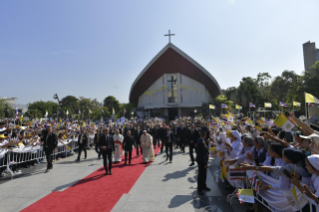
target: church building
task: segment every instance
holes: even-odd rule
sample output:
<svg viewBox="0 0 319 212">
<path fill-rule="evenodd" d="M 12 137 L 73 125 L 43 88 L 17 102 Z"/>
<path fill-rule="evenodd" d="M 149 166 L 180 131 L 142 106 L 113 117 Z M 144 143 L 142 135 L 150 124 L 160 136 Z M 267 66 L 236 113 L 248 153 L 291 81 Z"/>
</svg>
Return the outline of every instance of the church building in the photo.
<svg viewBox="0 0 319 212">
<path fill-rule="evenodd" d="M 212 99 L 221 94 L 221 89 L 214 77 L 198 63 L 170 42 L 149 62 L 149 63 L 136 78 L 131 87 L 129 98 L 130 103 L 134 103 L 136 106 L 136 115 L 141 118 L 150 117 L 163 117 L 171 120 L 179 116 L 192 116 L 197 115 L 203 112 L 204 108 L 208 108 L 208 104 L 212 104 Z"/>
</svg>

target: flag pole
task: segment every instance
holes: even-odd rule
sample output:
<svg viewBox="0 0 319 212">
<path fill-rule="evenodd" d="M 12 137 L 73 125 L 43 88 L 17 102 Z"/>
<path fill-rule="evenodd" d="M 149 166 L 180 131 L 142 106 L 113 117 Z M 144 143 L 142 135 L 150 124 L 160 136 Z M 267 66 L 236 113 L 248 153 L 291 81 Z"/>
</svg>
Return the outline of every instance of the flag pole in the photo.
<svg viewBox="0 0 319 212">
<path fill-rule="evenodd" d="M 294 100 L 293 102 L 293 114 L 294 112 Z"/>
<path fill-rule="evenodd" d="M 304 91 L 305 101 L 305 110 L 306 116 L 306 120 L 308 120 L 307 111 L 307 109 L 306 96 Z"/>
</svg>

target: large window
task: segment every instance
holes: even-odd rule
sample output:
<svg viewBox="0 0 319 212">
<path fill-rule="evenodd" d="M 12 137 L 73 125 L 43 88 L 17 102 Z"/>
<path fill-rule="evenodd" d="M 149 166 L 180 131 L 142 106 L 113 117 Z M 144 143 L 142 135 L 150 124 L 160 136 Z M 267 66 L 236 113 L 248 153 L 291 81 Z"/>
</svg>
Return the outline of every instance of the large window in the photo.
<svg viewBox="0 0 319 212">
<path fill-rule="evenodd" d="M 176 103 L 178 102 L 177 93 L 177 76 L 175 75 L 171 75 L 167 76 L 167 89 L 168 99 L 168 103 Z"/>
</svg>

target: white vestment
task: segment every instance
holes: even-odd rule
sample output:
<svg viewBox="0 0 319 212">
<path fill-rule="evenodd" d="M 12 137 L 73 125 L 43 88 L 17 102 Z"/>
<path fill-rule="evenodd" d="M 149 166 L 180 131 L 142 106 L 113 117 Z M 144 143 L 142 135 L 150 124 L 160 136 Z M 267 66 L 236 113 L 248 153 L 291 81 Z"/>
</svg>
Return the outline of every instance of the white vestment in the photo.
<svg viewBox="0 0 319 212">
<path fill-rule="evenodd" d="M 122 160 L 121 156 L 122 152 L 122 151 L 123 135 L 120 134 L 116 135 L 116 133 L 113 137 L 115 145 L 115 162 L 121 162 Z"/>
<path fill-rule="evenodd" d="M 144 162 L 149 162 L 154 160 L 155 158 L 154 151 L 152 143 L 152 137 L 151 135 L 147 133 L 146 135 L 142 134 L 140 138 L 141 145 L 143 149 L 143 158 Z"/>
</svg>

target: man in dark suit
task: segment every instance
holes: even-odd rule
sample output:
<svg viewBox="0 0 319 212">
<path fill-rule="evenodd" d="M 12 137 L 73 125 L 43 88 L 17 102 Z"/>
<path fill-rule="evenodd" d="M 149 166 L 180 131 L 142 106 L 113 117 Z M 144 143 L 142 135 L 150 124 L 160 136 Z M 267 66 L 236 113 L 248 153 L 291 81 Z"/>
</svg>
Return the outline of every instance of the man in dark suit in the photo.
<svg viewBox="0 0 319 212">
<path fill-rule="evenodd" d="M 189 152 L 192 163 L 188 166 L 192 166 L 195 165 L 194 161 L 195 163 L 193 152 L 195 148 L 195 152 L 196 150 L 196 149 L 195 145 L 200 136 L 199 137 L 199 133 L 195 128 L 194 124 L 191 124 L 190 126 L 190 130 L 188 132 L 188 141 L 190 142 L 189 145 Z"/>
<path fill-rule="evenodd" d="M 53 157 L 52 155 L 54 151 L 55 153 L 58 145 L 58 138 L 56 134 L 52 132 L 52 128 L 50 127 L 48 127 L 47 130 L 47 134 L 43 136 L 42 140 L 43 142 L 43 148 L 45 152 L 47 160 L 47 168 L 45 172 L 46 173 L 50 171 L 50 169 L 53 169 L 53 165 L 52 163 Z"/>
<path fill-rule="evenodd" d="M 181 133 L 181 128 L 176 124 L 174 124 L 173 132 L 175 136 L 176 141 L 175 146 L 176 144 L 175 148 L 178 148 L 179 144 L 180 145 L 179 141 L 180 143 L 180 138 L 179 137 Z"/>
<path fill-rule="evenodd" d="M 187 142 L 187 133 L 188 129 L 187 125 L 185 126 L 184 122 L 181 127 L 180 142 L 180 146 L 183 153 L 185 153 L 185 146 Z"/>
<path fill-rule="evenodd" d="M 85 132 L 85 129 L 83 128 L 81 128 L 81 133 L 78 138 L 78 147 L 79 145 L 78 152 L 78 156 L 77 161 L 80 161 L 80 158 L 82 150 L 83 150 L 85 154 L 85 158 L 84 159 L 88 158 L 87 157 L 87 148 L 86 150 L 88 143 L 88 138 Z"/>
<path fill-rule="evenodd" d="M 132 150 L 132 145 L 134 145 L 135 144 L 134 139 L 134 138 L 135 137 L 131 136 L 131 132 L 132 131 L 128 130 L 126 136 L 125 136 L 123 141 L 123 145 L 125 152 L 125 165 L 127 165 L 127 154 L 129 157 L 129 164 L 131 164 Z"/>
<path fill-rule="evenodd" d="M 135 139 L 134 137 L 135 141 L 137 157 L 139 157 L 139 147 L 140 149 L 141 154 L 143 154 L 143 150 L 141 146 L 140 139 L 140 138 L 142 134 L 142 129 L 141 131 L 140 126 L 138 126 L 135 133 Z"/>
<path fill-rule="evenodd" d="M 94 139 L 95 149 L 98 154 L 98 159 L 102 158 L 101 157 L 101 153 L 99 147 L 99 141 L 102 134 L 101 133 L 100 127 L 98 130 L 97 128 L 97 131 L 94 137 Z"/>
<path fill-rule="evenodd" d="M 170 163 L 172 163 L 173 151 L 173 143 L 175 139 L 174 133 L 171 131 L 169 127 L 167 128 L 166 137 L 166 143 L 165 141 L 166 147 L 165 146 L 166 150 L 166 154 L 167 156 L 166 161 L 167 161 L 169 157 Z M 167 152 L 169 151 L 170 153 Z"/>
<path fill-rule="evenodd" d="M 197 188 L 197 191 L 199 195 L 204 195 L 203 190 L 211 191 L 210 190 L 206 185 L 206 181 L 208 164 L 208 150 L 205 142 L 206 136 L 206 132 L 205 130 L 201 130 L 200 134 L 200 138 L 197 141 L 197 155 L 196 159 L 198 166 Z"/>
<path fill-rule="evenodd" d="M 166 139 L 167 141 L 166 133 L 166 129 L 164 125 L 160 128 L 160 136 L 162 144 L 161 149 L 161 153 L 163 153 L 164 146 L 166 146 Z"/>
<path fill-rule="evenodd" d="M 112 135 L 109 135 L 109 129 L 107 128 L 104 129 L 104 133 L 101 137 L 99 143 L 101 153 L 103 157 L 103 163 L 106 173 L 107 176 L 109 170 L 109 174 L 112 175 L 112 170 L 111 172 L 112 166 L 112 152 L 116 153 L 115 152 L 115 147 L 113 137 Z M 107 159 L 109 163 L 109 167 L 107 167 Z"/>
</svg>

